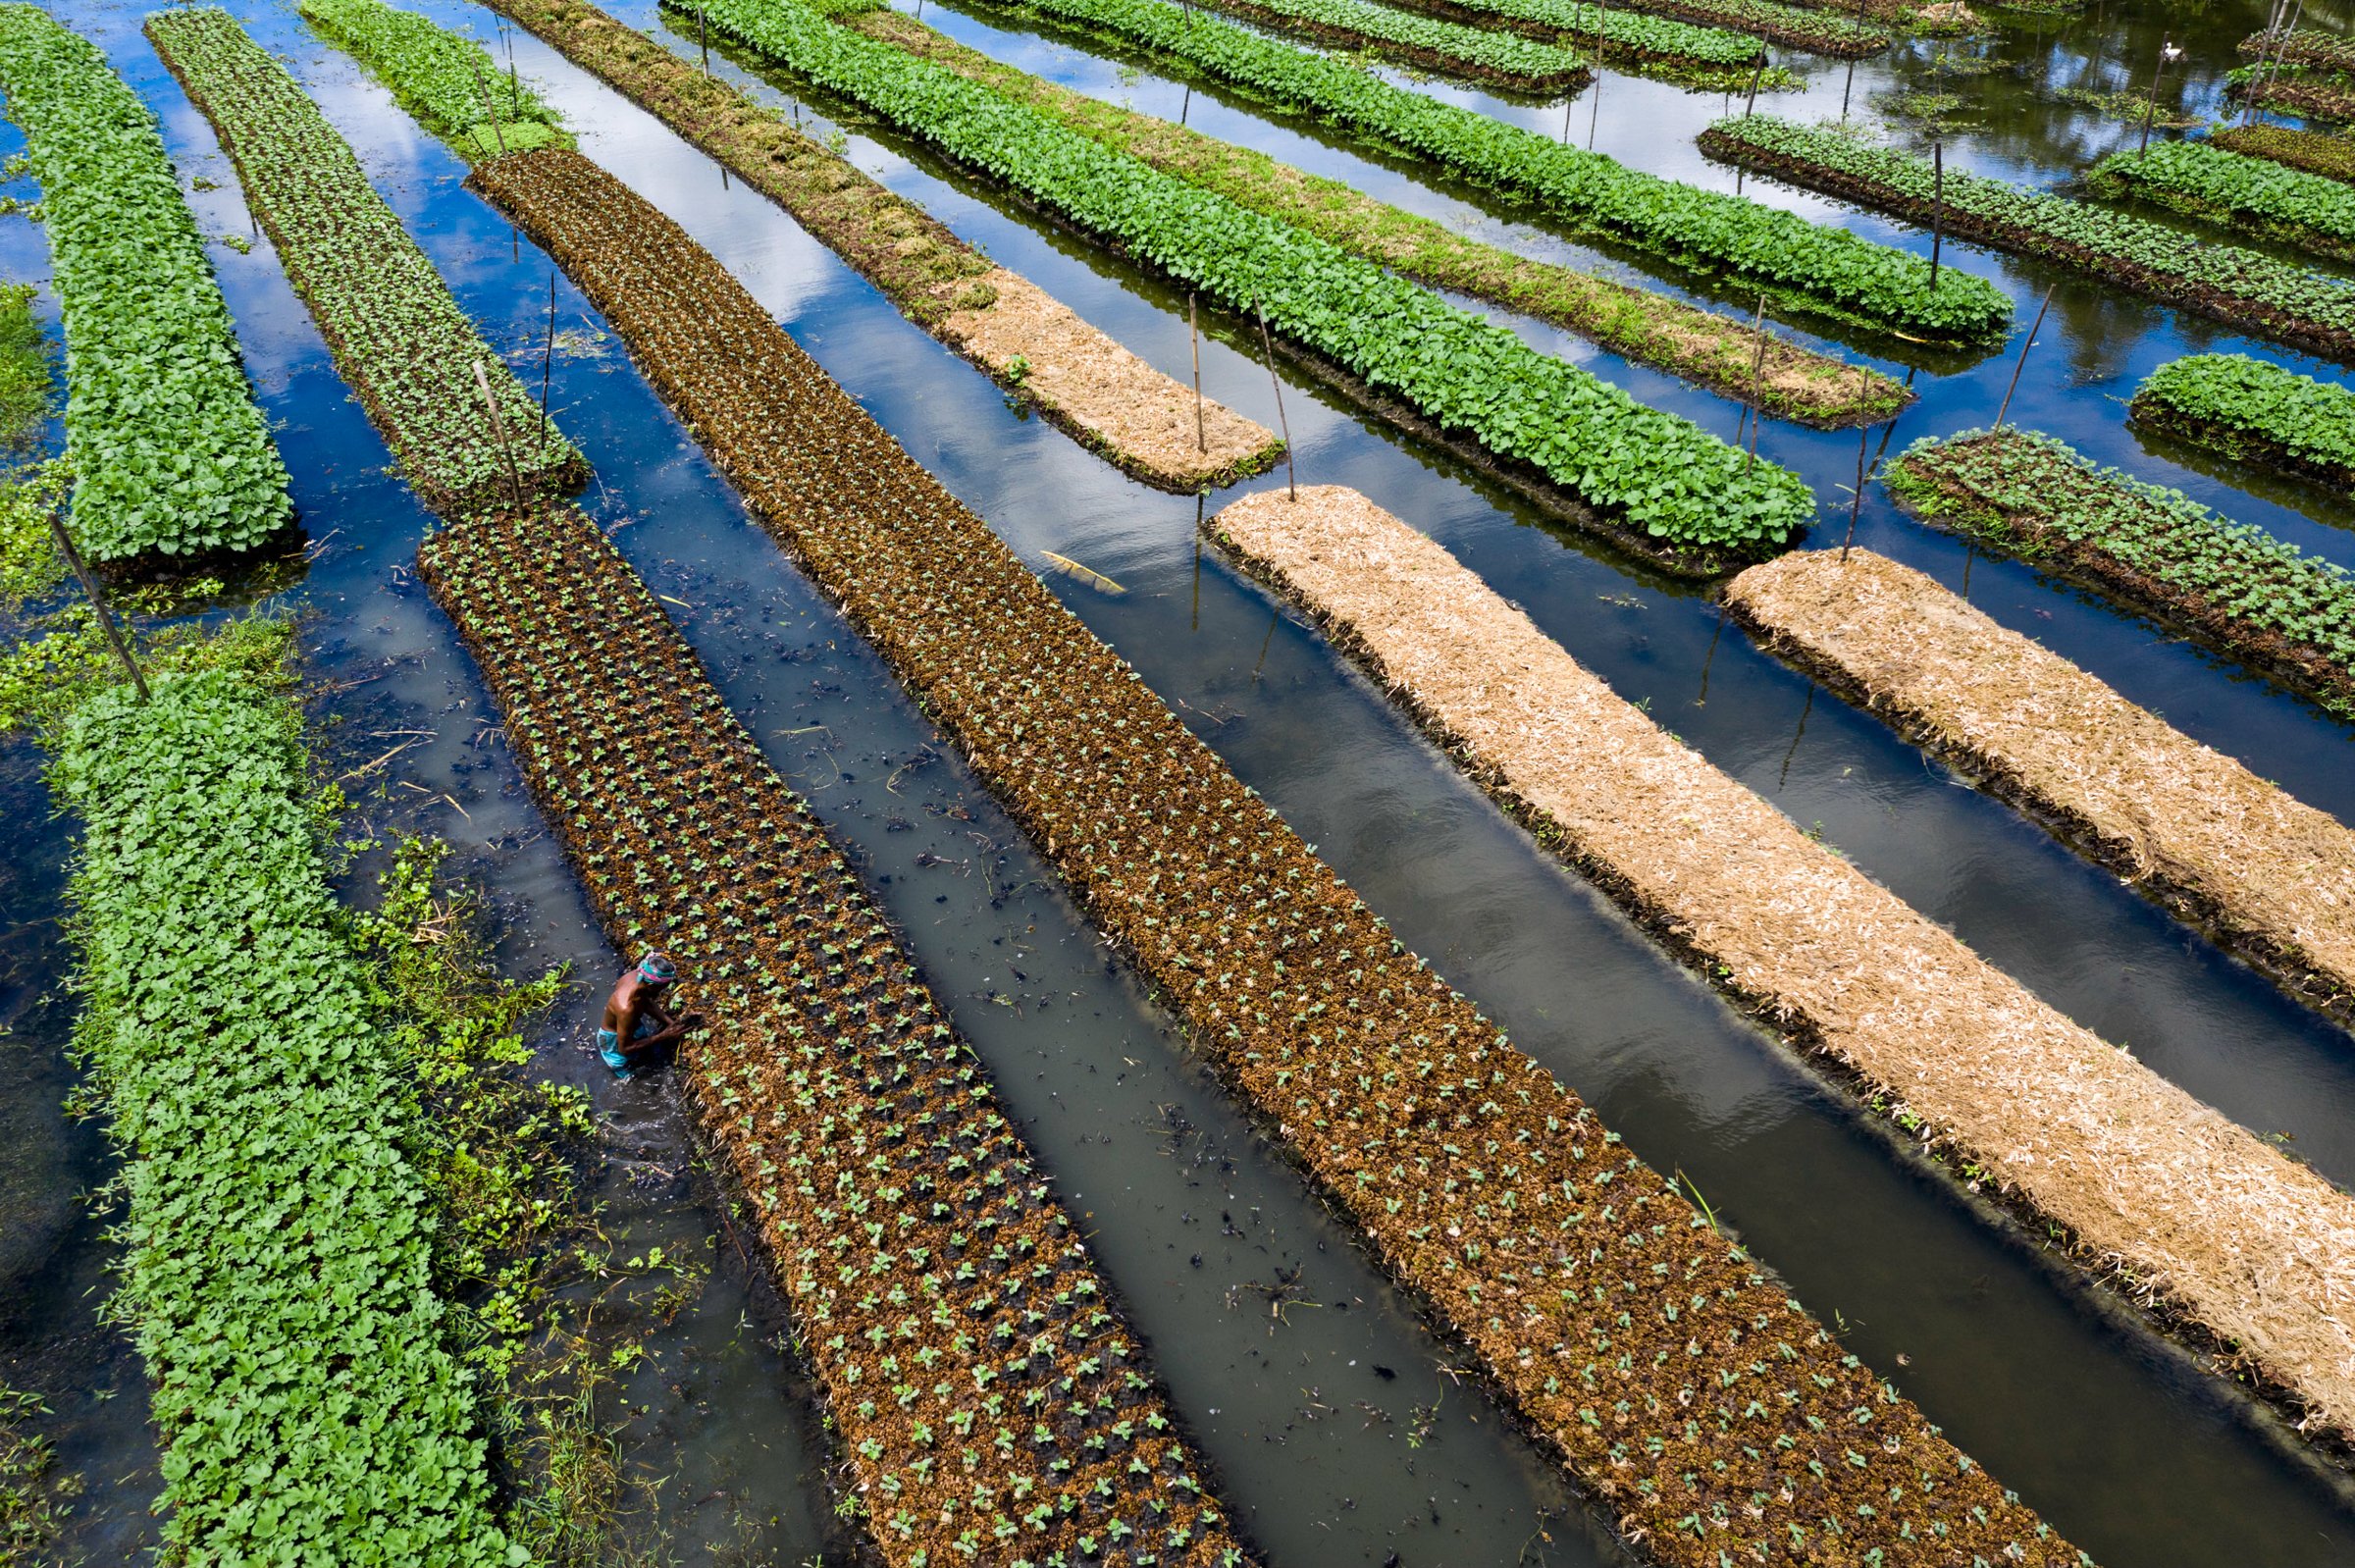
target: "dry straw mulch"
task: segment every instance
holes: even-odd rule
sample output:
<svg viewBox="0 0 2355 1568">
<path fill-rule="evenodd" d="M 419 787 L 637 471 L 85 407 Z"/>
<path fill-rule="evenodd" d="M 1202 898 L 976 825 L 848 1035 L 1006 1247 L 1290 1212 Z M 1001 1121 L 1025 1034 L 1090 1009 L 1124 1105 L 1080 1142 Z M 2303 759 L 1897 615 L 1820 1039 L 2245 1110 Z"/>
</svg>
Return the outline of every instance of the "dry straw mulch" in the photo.
<svg viewBox="0 0 2355 1568">
<path fill-rule="evenodd" d="M 2346 1433 L 2355 1414 L 2355 1200 L 2114 1047 L 2061 1016 L 1646 718 L 1436 544 L 1351 491 L 1331 487 L 1248 497 L 1218 514 L 1211 526 L 1257 570 L 1307 606 L 1546 840 L 1774 1022 L 1824 1052 L 1928 1124 L 1926 1133 L 1985 1170 L 2008 1195 L 2067 1228 L 2096 1266 L 2125 1274 L 2142 1295 L 2239 1352 L 2237 1360 L 2304 1409 L 2307 1430 Z"/>
<path fill-rule="evenodd" d="M 1728 587 L 1728 604 L 1775 649 L 1850 692 L 1916 739 L 1965 760 L 1999 792 L 2023 803 L 2122 873 L 2250 954 L 2315 1005 L 2344 1017 L 2355 994 L 2355 833 L 2117 694 L 2099 679 L 1997 623 L 1916 570 L 1858 549 L 1844 565 L 1833 551 L 1799 551 L 1743 573 Z"/>
</svg>

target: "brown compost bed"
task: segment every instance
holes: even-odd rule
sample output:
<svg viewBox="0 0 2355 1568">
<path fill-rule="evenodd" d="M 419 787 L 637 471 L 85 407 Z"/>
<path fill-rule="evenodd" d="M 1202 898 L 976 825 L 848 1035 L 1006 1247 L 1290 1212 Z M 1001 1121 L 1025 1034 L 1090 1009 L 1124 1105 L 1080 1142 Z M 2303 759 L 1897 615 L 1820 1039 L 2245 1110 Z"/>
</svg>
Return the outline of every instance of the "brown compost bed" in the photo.
<svg viewBox="0 0 2355 1568">
<path fill-rule="evenodd" d="M 905 315 L 1036 407 L 1042 416 L 1125 471 L 1167 490 L 1190 491 L 1264 470 L 1281 456 L 1283 444 L 1273 433 L 1214 401 L 1207 401 L 1198 444 L 1193 391 L 1146 363 L 1034 286 L 991 262 L 917 206 L 886 188 L 767 108 L 583 0 L 495 0 L 495 7 L 627 96 L 776 203 L 886 293 Z"/>
<path fill-rule="evenodd" d="M 1725 602 L 1764 645 L 1960 766 L 2162 903 L 2248 958 L 2304 1002 L 2345 1021 L 2355 1015 L 2355 832 L 2121 697 L 2103 681 L 1986 616 L 1927 575 L 1858 549 L 1843 562 L 1836 550 L 1800 551 L 1743 573 L 1728 584 Z"/>
<path fill-rule="evenodd" d="M 1308 609 L 1466 769 L 1553 848 L 1751 1011 L 1925 1125 L 1930 1139 L 1980 1170 L 1995 1194 L 2063 1228 L 2096 1270 L 2124 1277 L 2164 1321 L 2189 1321 L 2202 1347 L 2231 1346 L 2230 1367 L 2295 1407 L 2320 1437 L 2342 1435 L 2355 1405 L 2355 1333 L 2342 1319 L 2355 1279 L 2355 1200 L 2031 996 L 1629 706 L 1436 544 L 1349 490 L 1324 486 L 1292 502 L 1271 491 L 1231 503 L 1206 526 L 1256 574 Z"/>
<path fill-rule="evenodd" d="M 1226 1080 L 1485 1374 L 1504 1401 L 1629 1539 L 1677 1568 L 1756 1562 L 2079 1564 L 2083 1559 L 1853 1357 L 1769 1275 L 1410 951 L 991 531 L 914 461 L 688 235 L 592 165 L 551 149 L 492 161 L 474 177 L 580 283 L 770 533 L 847 614 L 1031 836 L 1101 929 L 1130 956 Z"/>
<path fill-rule="evenodd" d="M 1461 291 L 1543 318 L 1617 352 L 1780 417 L 1818 428 L 1841 428 L 1890 418 L 1911 401 L 1911 392 L 1892 376 L 1803 346 L 1777 334 L 1623 282 L 1527 257 L 1460 235 L 1443 226 L 1247 148 L 1074 91 L 992 59 L 897 11 L 875 10 L 840 18 L 845 26 L 948 69 L 1161 171 L 1296 227 L 1425 285 Z"/>
<path fill-rule="evenodd" d="M 822 1385 L 850 1475 L 837 1483 L 889 1563 L 1045 1562 L 1234 1568 L 1243 1558 L 1134 1338 L 1051 1186 L 997 1105 L 985 1070 L 947 1021 L 844 857 L 736 719 L 654 597 L 587 517 L 571 509 L 479 517 L 429 537 L 419 552 L 421 574 L 483 670 L 523 775 L 585 886 L 607 937 L 626 952 L 661 944 L 682 963 L 681 1006 L 708 1016 L 682 1057 L 690 1095 L 756 1218 L 802 1352 Z"/>
</svg>

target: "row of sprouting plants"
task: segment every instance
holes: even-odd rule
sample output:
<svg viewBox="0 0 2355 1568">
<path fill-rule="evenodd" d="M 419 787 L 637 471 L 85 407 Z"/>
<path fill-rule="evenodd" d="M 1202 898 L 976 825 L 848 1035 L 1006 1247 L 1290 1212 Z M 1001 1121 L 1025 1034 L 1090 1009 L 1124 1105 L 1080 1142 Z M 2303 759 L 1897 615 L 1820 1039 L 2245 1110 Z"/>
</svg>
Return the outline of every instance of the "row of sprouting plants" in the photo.
<svg viewBox="0 0 2355 1568">
<path fill-rule="evenodd" d="M 765 1237 L 801 1348 L 822 1383 L 855 1478 L 844 1490 L 891 1562 L 1235 1564 L 1241 1556 L 1073 1224 L 996 1103 L 983 1069 L 948 1024 L 843 856 L 732 716 L 653 596 L 586 517 L 565 508 L 470 520 L 427 540 L 420 567 L 485 672 L 525 776 L 617 945 L 666 944 L 689 975 L 686 1002 L 711 1019 L 690 1047 L 690 1087 Z M 621 717 L 620 748 L 583 746 L 612 690 L 662 693 Z"/>
<path fill-rule="evenodd" d="M 1895 1557 L 1907 1542 L 1944 1535 L 1992 1560 L 2077 1560 L 1863 1367 L 1556 1081 L 1440 980 L 968 510 L 916 463 L 693 241 L 620 183 L 575 158 L 539 152 L 477 170 L 483 189 L 561 259 L 766 528 L 820 582 L 1025 827 L 1108 935 L 1127 950 L 1228 1079 L 1371 1237 L 1387 1265 L 1426 1295 L 1547 1443 L 1669 1562 L 1700 1565 L 1801 1539 Z M 610 675 L 551 665 L 529 682 L 533 694 L 594 693 Z M 660 867 L 638 863 L 606 872 L 616 890 L 665 890 Z M 733 1111 L 759 1129 L 765 1083 L 735 1081 Z M 649 840 L 698 831 L 692 818 L 647 814 Z M 624 784 L 572 786 L 583 803 Z M 544 730 L 568 737 L 572 721 L 550 714 Z"/>
</svg>

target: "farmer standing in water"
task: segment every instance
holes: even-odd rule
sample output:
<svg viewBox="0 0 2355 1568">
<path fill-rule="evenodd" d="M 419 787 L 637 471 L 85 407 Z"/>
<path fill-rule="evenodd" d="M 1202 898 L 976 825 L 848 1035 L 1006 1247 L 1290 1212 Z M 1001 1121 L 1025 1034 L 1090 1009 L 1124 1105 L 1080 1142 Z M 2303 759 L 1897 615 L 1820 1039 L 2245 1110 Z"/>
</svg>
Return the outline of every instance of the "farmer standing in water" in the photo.
<svg viewBox="0 0 2355 1568">
<path fill-rule="evenodd" d="M 674 1018 L 661 1004 L 660 999 L 677 977 L 677 967 L 664 953 L 650 951 L 635 967 L 619 978 L 606 1004 L 598 1039 L 602 1061 L 616 1074 L 625 1078 L 650 1063 L 661 1049 L 674 1045 L 688 1032 L 703 1025 L 700 1013 Z"/>
</svg>

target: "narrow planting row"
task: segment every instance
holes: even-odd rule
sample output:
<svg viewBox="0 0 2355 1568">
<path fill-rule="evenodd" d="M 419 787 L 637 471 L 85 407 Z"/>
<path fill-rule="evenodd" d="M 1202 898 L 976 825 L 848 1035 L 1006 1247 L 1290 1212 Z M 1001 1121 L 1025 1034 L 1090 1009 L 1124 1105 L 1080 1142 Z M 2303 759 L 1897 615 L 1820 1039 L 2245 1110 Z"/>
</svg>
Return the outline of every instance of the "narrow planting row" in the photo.
<svg viewBox="0 0 2355 1568">
<path fill-rule="evenodd" d="M 1338 126 L 1383 148 L 1429 160 L 1530 205 L 1576 231 L 1628 246 L 1753 298 L 1763 292 L 1777 308 L 1938 342 L 1979 342 L 2002 335 L 2011 317 L 2011 301 L 1985 280 L 1946 267 L 1932 291 L 1927 264 L 1893 248 L 1754 202 L 1641 173 L 1601 156 L 1387 82 L 1338 62 L 1202 17 L 1165 0 L 982 0 L 989 8 L 1110 36 L 1253 94 L 1281 109 Z"/>
<path fill-rule="evenodd" d="M 300 712 L 270 684 L 236 668 L 159 675 L 146 705 L 121 686 L 94 699 L 51 740 L 53 788 L 85 826 L 72 892 L 81 1006 L 75 1045 L 94 1071 L 125 1164 L 119 1305 L 126 1307 L 152 1385 L 152 1417 L 164 1437 L 165 1555 L 175 1561 L 517 1568 L 528 1558 L 497 1529 L 472 1380 L 448 1347 L 445 1308 L 433 1291 L 434 1194 L 412 1160 L 420 1113 L 401 1062 L 384 1049 L 367 972 L 343 935 L 320 852 L 321 817 L 307 774 Z"/>
<path fill-rule="evenodd" d="M 1280 457 L 1283 444 L 1272 432 L 1211 400 L 1198 409 L 1190 391 L 1137 357 L 1021 276 L 992 263 L 916 204 L 889 191 L 837 153 L 800 133 L 784 117 L 607 16 L 588 0 L 489 0 L 492 5 L 616 88 L 777 204 L 881 289 L 907 317 L 1037 408 L 1045 418 L 1125 471 L 1164 489 L 1190 491 L 1264 470 Z"/>
<path fill-rule="evenodd" d="M 2355 260 L 2355 189 L 2341 183 L 2228 150 L 2206 141 L 2162 141 L 2141 152 L 2120 151 L 2104 159 L 2087 174 L 2087 184 L 2097 195 L 2113 198 L 2131 196 L 2342 260 Z"/>
<path fill-rule="evenodd" d="M 2257 107 L 2340 125 L 2355 125 L 2355 77 L 2331 71 L 2295 67 L 2282 68 L 2243 66 L 2226 74 L 2226 95 Z"/>
<path fill-rule="evenodd" d="M 243 374 L 233 325 L 152 116 L 94 47 L 30 4 L 0 4 L 0 81 L 10 117 L 26 132 L 29 167 L 41 183 L 55 283 L 68 345 L 66 436 L 74 475 L 73 525 L 81 549 L 100 562 L 251 549 L 283 529 L 293 517 L 285 469 Z"/>
<path fill-rule="evenodd" d="M 1517 29 L 1495 30 L 1493 17 L 1467 8 L 1461 21 L 1439 16 L 1434 8 L 1409 0 L 1398 10 L 1363 0 L 1219 0 L 1215 8 L 1274 20 L 1288 30 L 1300 30 L 1293 19 L 1336 22 L 1344 28 L 1374 39 L 1400 29 L 1443 28 L 1446 37 L 1466 35 L 1542 49 L 1575 44 L 1587 57 L 1637 68 L 1661 68 L 1673 73 L 1747 71 L 1761 59 L 1761 47 L 1754 37 L 1643 14 L 1652 7 L 1622 9 L 1615 14 L 1564 0 L 1565 7 L 1584 19 L 1585 26 L 1574 33 L 1567 27 L 1551 38 L 1540 40 Z"/>
<path fill-rule="evenodd" d="M 1880 52 L 1890 44 L 1890 34 L 1855 20 L 1821 16 L 1776 0 L 1634 0 L 1627 9 L 1757 37 L 1784 46 L 1840 57 L 1858 58 Z M 1580 0 L 1395 0 L 1406 8 L 1470 25 L 1505 27 L 1529 37 L 1591 49 L 1598 22 L 1596 5 Z M 1601 7 L 1600 26 L 1610 27 L 1609 7 Z"/>
<path fill-rule="evenodd" d="M 145 27 L 156 50 L 213 125 L 237 171 L 250 209 L 272 237 L 283 265 L 375 426 L 394 452 L 405 478 L 427 504 L 446 514 L 492 502 L 576 490 L 588 480 L 588 464 L 480 336 L 435 269 L 374 188 L 347 144 L 288 74 L 222 10 L 206 7 L 156 13 Z M 493 401 L 486 406 L 479 377 L 487 374 Z"/>
<path fill-rule="evenodd" d="M 2014 430 L 1963 434 L 1917 444 L 1890 466 L 1885 483 L 1913 514 L 1962 530 L 1983 543 L 2094 586 L 2138 612 L 2202 640 L 2309 696 L 2339 716 L 2355 716 L 2355 577 L 2331 562 L 2312 557 L 2253 526 L 2230 521 L 2182 496 L 2099 467 L 2051 436 Z"/>
<path fill-rule="evenodd" d="M 1132 955 L 1206 1054 L 1341 1208 L 1365 1227 L 1389 1270 L 1425 1296 L 1512 1404 L 1629 1534 L 1664 1563 L 1716 1568 L 1725 1560 L 1904 1561 L 1933 1541 L 1943 1560 L 2075 1564 L 2073 1553 L 1881 1384 L 1575 1098 L 1424 965 L 990 531 L 907 455 L 709 257 L 656 211 L 559 153 L 538 152 L 488 164 L 476 176 L 564 262 L 765 526 L 848 614 L 1032 836 L 1102 929 Z"/>
<path fill-rule="evenodd" d="M 2318 1426 L 2344 1432 L 2355 1412 L 2355 1336 L 2336 1307 L 2355 1275 L 2355 1200 L 2046 1005 L 1627 704 L 1441 547 L 1353 492 L 1334 488 L 1246 496 L 1205 525 L 1256 574 L 1310 611 L 1485 789 L 1747 1010 L 1857 1079 L 1858 1092 L 2043 1222 L 2063 1227 L 2091 1269 L 2167 1297 L 2168 1316 L 2196 1325 L 2201 1344 L 2232 1346 L 2234 1368 L 2253 1363 Z M 2241 1260 L 2279 1260 L 2260 1275 Z"/>
<path fill-rule="evenodd" d="M 2251 251 L 2009 183 L 1948 170 L 1943 179 L 1943 228 L 1949 235 L 2075 266 L 2100 279 L 2216 318 L 2253 334 L 2355 361 L 2355 282 L 2326 276 Z M 1699 144 L 1710 156 L 1926 225 L 1940 209 L 1934 199 L 1938 186 L 1930 162 L 1891 148 L 1867 144 L 1834 127 L 1804 127 L 1763 115 L 1722 119 L 1701 134 Z"/>
<path fill-rule="evenodd" d="M 2273 31 L 2260 31 L 2244 37 L 2238 45 L 2238 54 L 2255 63 L 2271 59 L 2288 66 L 2312 67 L 2355 76 L 2355 40 L 2342 34 L 2322 29 L 2297 27 Z"/>
<path fill-rule="evenodd" d="M 352 55 L 425 127 L 470 160 L 547 144 L 572 145 L 557 114 L 479 43 L 446 30 L 425 19 L 372 0 L 299 0 L 299 13 L 324 38 Z"/>
<path fill-rule="evenodd" d="M 2355 494 L 2355 393 L 2339 383 L 2325 384 L 2285 368 L 2235 354 L 2190 355 L 2158 368 L 2140 386 L 2128 408 L 2132 422 L 2235 459 L 2291 472 L 2348 494 Z"/>
<path fill-rule="evenodd" d="M 2230 151 L 2275 162 L 2349 184 L 2355 184 L 2355 140 L 2345 136 L 2267 125 L 2223 128 L 2212 132 L 2211 141 Z"/>
<path fill-rule="evenodd" d="M 1532 348 L 1515 333 L 1298 229 L 1162 173 L 942 68 L 823 19 L 791 0 L 696 0 L 708 26 L 1009 185 L 1024 198 L 1250 322 L 1255 316 L 1333 380 L 1385 411 L 1403 404 L 1413 423 L 1537 481 L 1539 497 L 1675 570 L 1707 575 L 1731 559 L 1759 559 L 1795 539 L 1813 514 L 1812 492 L 1788 469 L 1758 462 L 1686 419 L 1650 409 L 1582 369 Z"/>
<path fill-rule="evenodd" d="M 1243 1558 L 1070 1218 L 996 1102 L 984 1070 L 944 1018 L 840 851 L 737 721 L 654 598 L 588 519 L 569 507 L 530 516 L 485 516 L 434 534 L 420 549 L 420 572 L 484 670 L 523 774 L 586 887 L 609 939 L 626 951 L 660 944 L 684 967 L 683 996 L 710 1012 L 687 1058 L 692 1097 L 757 1217 L 803 1353 L 824 1385 L 851 1476 L 837 1483 L 889 1561 L 1236 1566 Z M 611 693 L 638 696 L 618 716 Z"/>
<path fill-rule="evenodd" d="M 895 10 L 875 9 L 849 19 L 848 26 L 951 71 L 1158 170 L 1321 237 L 1359 257 L 1433 287 L 1462 291 L 1561 326 L 1608 349 L 1786 419 L 1828 429 L 1888 419 L 1911 400 L 1911 393 L 1893 376 L 1799 345 L 1778 335 L 1624 282 L 1515 254 L 1251 149 L 1081 93 L 994 60 Z"/>
<path fill-rule="evenodd" d="M 1591 79 L 1593 73 L 1582 55 L 1552 43 L 1469 26 L 1363 0 L 1206 0 L 1208 7 L 1332 47 L 1361 51 L 1437 73 L 1488 82 L 1529 94 L 1575 90 Z"/>
<path fill-rule="evenodd" d="M 2253 961 L 2299 1000 L 2340 1019 L 2355 1015 L 2355 832 L 2171 726 L 2075 665 L 1997 623 L 1924 574 L 1861 549 L 1800 551 L 1748 570 L 1727 586 L 1726 603 L 1768 647 L 1959 766 L 2160 903 Z"/>
</svg>

